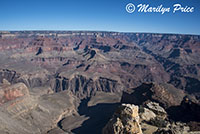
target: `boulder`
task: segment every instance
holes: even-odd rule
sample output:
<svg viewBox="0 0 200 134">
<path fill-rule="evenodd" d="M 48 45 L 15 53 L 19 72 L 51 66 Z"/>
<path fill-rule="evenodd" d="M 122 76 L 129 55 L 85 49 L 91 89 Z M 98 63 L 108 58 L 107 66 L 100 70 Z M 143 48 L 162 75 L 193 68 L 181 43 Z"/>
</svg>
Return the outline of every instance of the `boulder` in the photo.
<svg viewBox="0 0 200 134">
<path fill-rule="evenodd" d="M 163 108 L 158 104 L 160 103 L 150 102 L 145 105 L 151 110 L 159 117 L 162 119 L 165 119 L 167 116 L 167 112 L 163 109 L 165 108 Z"/>
<path fill-rule="evenodd" d="M 155 119 L 156 118 L 156 114 L 152 111 L 147 108 L 143 108 L 143 109 L 140 115 L 141 119 L 142 120 L 146 121 L 150 121 L 151 119 Z"/>
</svg>

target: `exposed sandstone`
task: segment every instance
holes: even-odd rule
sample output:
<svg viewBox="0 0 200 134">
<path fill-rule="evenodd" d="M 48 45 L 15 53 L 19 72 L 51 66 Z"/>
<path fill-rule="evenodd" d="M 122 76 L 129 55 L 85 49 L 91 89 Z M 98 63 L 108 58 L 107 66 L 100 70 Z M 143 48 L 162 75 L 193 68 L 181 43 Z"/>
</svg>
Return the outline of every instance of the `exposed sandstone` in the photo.
<svg viewBox="0 0 200 134">
<path fill-rule="evenodd" d="M 141 120 L 148 121 L 152 120 L 150 119 L 155 119 L 156 118 L 156 114 L 152 111 L 147 108 L 143 108 L 143 109 L 140 116 L 141 118 Z"/>
<path fill-rule="evenodd" d="M 165 119 L 167 116 L 167 112 L 163 109 L 165 108 L 160 107 L 158 103 L 152 102 L 148 102 L 150 103 L 146 104 L 149 109 L 151 110 L 155 113 L 156 113 L 157 116 L 163 119 Z"/>
</svg>

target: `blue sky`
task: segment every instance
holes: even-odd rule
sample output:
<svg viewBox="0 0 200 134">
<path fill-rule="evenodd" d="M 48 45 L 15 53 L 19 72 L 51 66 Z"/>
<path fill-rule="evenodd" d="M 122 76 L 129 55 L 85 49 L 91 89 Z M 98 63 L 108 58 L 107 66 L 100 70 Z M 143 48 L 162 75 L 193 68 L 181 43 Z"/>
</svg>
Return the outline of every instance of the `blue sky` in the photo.
<svg viewBox="0 0 200 134">
<path fill-rule="evenodd" d="M 107 31 L 130 32 L 142 32 L 165 33 L 195 34 L 200 35 L 200 0 L 0 0 L 0 30 L 90 30 Z M 161 13 L 138 13 L 137 11 L 131 14 L 127 13 L 125 8 L 128 3 L 132 3 L 136 5 L 141 3 L 144 4 L 150 4 L 150 6 L 157 6 L 162 5 L 166 7 L 173 7 L 173 4 L 179 3 L 185 6 L 193 6 L 195 9 L 193 13 L 179 13 L 173 14 L 172 12 L 161 15 Z"/>
</svg>

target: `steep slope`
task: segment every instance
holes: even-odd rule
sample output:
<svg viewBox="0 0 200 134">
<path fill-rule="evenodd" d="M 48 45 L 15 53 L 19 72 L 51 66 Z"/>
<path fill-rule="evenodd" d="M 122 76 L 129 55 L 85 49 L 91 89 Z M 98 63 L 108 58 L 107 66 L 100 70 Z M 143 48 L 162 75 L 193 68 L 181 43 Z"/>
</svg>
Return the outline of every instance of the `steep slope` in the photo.
<svg viewBox="0 0 200 134">
<path fill-rule="evenodd" d="M 30 134 L 35 133 L 40 134 L 44 133 L 53 128 L 57 126 L 58 121 L 64 117 L 64 116 L 68 116 L 74 114 L 76 114 L 76 104 L 77 106 L 79 101 L 72 95 L 72 94 L 68 92 L 64 92 L 61 94 L 53 94 L 38 96 L 40 97 L 30 95 L 29 90 L 23 83 L 16 83 L 18 84 L 10 85 L 2 85 L 2 86 L 0 90 L 1 97 L 0 98 L 1 105 L 0 106 L 0 120 L 1 124 L 0 127 L 0 131 L 2 134 L 7 133 L 18 134 L 16 133 L 26 134 Z"/>
</svg>

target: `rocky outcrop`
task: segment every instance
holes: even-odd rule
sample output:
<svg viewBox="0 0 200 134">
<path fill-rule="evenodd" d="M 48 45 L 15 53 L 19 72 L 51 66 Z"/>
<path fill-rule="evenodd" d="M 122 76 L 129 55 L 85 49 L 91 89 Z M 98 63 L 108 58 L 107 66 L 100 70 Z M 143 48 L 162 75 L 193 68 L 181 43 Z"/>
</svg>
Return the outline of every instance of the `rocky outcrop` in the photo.
<svg viewBox="0 0 200 134">
<path fill-rule="evenodd" d="M 113 116 L 104 128 L 102 133 L 105 134 L 142 134 L 141 128 L 139 123 L 138 106 L 133 105 L 129 104 L 122 104 L 116 111 Z"/>
<path fill-rule="evenodd" d="M 155 132 L 152 134 L 197 134 L 200 132 L 196 131 L 197 132 L 193 131 L 194 132 L 190 131 L 190 128 L 184 123 L 176 122 L 178 123 L 173 123 L 168 125 L 168 126 L 164 128 L 160 128 Z"/>
<path fill-rule="evenodd" d="M 159 103 L 151 102 L 150 102 L 146 104 L 147 108 L 148 108 L 152 111 L 157 115 L 157 117 L 164 119 L 168 118 L 167 117 L 167 113 L 160 105 L 159 107 Z"/>
<path fill-rule="evenodd" d="M 182 102 L 181 105 L 181 106 L 183 109 L 183 111 L 189 113 L 193 115 L 197 122 L 198 120 L 200 123 L 200 105 L 199 101 L 192 100 L 187 97 L 185 97 Z M 188 117 L 188 121 L 190 118 L 191 117 Z"/>
<path fill-rule="evenodd" d="M 190 130 L 195 131 L 200 131 L 199 126 L 200 118 L 199 114 L 200 116 L 199 110 L 200 112 L 200 106 L 199 101 L 198 101 L 193 98 L 189 97 L 185 97 L 182 101 L 180 105 L 172 107 L 171 106 L 168 110 L 167 108 L 167 113 L 169 114 L 169 118 L 172 120 L 182 122 L 187 123 L 187 124 L 190 128 Z"/>
<path fill-rule="evenodd" d="M 141 114 L 140 117 L 141 117 L 141 120 L 148 121 L 152 120 L 156 118 L 156 114 L 152 111 L 147 108 L 141 108 L 140 110 L 142 111 L 140 111 L 141 113 L 140 113 Z M 142 110 L 141 109 L 142 109 Z"/>
<path fill-rule="evenodd" d="M 147 101 L 159 102 L 159 104 L 165 108 L 167 108 L 171 106 L 175 106 L 180 105 L 183 98 L 186 94 L 182 91 L 168 84 L 147 83 L 144 83 L 136 88 L 135 88 L 128 92 L 124 92 L 122 96 L 121 102 L 124 103 L 131 103 L 135 104 L 140 105 L 147 103 L 149 102 Z"/>
</svg>

